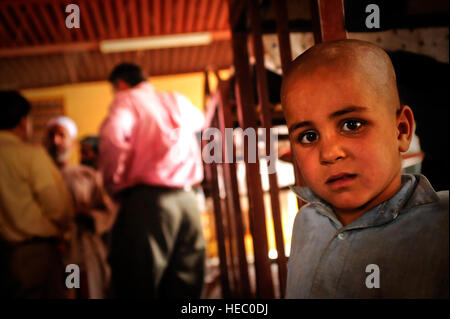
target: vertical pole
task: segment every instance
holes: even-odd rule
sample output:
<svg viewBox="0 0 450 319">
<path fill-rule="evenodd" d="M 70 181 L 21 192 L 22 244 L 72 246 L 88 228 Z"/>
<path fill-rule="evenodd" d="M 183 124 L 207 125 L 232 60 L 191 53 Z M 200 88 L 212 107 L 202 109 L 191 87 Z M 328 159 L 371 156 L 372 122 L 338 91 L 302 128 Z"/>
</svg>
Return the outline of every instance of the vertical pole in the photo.
<svg viewBox="0 0 450 319">
<path fill-rule="evenodd" d="M 315 43 L 346 39 L 347 35 L 345 28 L 344 7 L 343 0 L 311 0 L 311 13 L 313 24 Z"/>
<path fill-rule="evenodd" d="M 289 64 L 292 60 L 291 47 L 289 35 L 288 17 L 287 13 L 286 0 L 275 0 L 275 10 L 277 30 L 281 61 L 282 70 L 283 74 L 286 74 Z M 295 157 L 295 153 L 293 149 L 291 143 L 291 154 L 292 162 L 294 170 L 295 178 L 295 183 L 301 186 L 303 184 L 297 163 Z M 303 204 L 301 200 L 297 198 L 297 202 L 299 209 Z"/>
<path fill-rule="evenodd" d="M 286 0 L 274 0 L 275 8 L 275 14 L 277 29 L 277 33 L 279 45 L 281 62 L 282 69 L 283 73 L 286 73 L 289 64 L 292 60 L 291 47 L 289 35 L 288 17 L 287 12 Z"/>
<path fill-rule="evenodd" d="M 259 101 L 261 108 L 261 119 L 262 127 L 266 132 L 266 152 L 271 149 L 270 144 L 269 131 L 272 125 L 271 105 L 269 101 L 268 92 L 266 70 L 264 64 L 264 56 L 262 40 L 261 19 L 259 13 L 258 4 L 256 0 L 250 0 L 249 4 L 250 20 L 253 37 L 253 49 L 255 57 L 255 61 L 258 95 Z M 284 296 L 287 273 L 287 265 L 284 244 L 284 240 L 280 208 L 278 181 L 276 172 L 269 175 L 269 179 L 271 202 L 272 214 L 274 225 L 276 245 L 278 254 L 277 258 L 280 287 L 280 297 Z"/>
<path fill-rule="evenodd" d="M 245 298 L 252 298 L 245 246 L 245 236 L 238 184 L 236 172 L 235 157 L 235 153 L 234 149 L 228 150 L 227 145 L 230 145 L 226 140 L 225 128 L 233 128 L 232 121 L 231 106 L 228 99 L 228 94 L 230 91 L 230 81 L 222 81 L 217 75 L 218 83 L 219 98 L 218 113 L 219 127 L 222 134 L 223 154 L 224 159 L 228 157 L 228 153 L 230 150 L 233 154 L 233 160 L 230 164 L 223 160 L 224 176 L 224 180 L 227 194 L 227 202 L 233 215 L 236 236 L 235 240 L 237 252 L 239 275 L 240 293 L 240 297 Z"/>
<path fill-rule="evenodd" d="M 248 152 L 253 151 L 258 155 L 257 143 L 252 150 L 248 148 L 248 140 L 244 140 L 244 149 L 248 151 L 245 152 L 244 158 L 246 170 L 250 217 L 255 259 L 256 287 L 256 298 L 274 298 L 273 285 L 268 255 L 267 232 L 261 178 L 259 171 L 259 160 L 254 163 L 249 163 L 248 158 Z M 231 24 L 232 34 L 232 38 L 233 60 L 235 68 L 236 90 L 237 109 L 240 125 L 243 130 L 250 128 L 257 130 L 257 122 L 254 107 L 254 102 L 253 89 L 251 81 L 247 48 L 247 30 L 245 30 L 245 14 L 242 14 L 238 22 L 241 29 Z M 234 1 L 229 1 L 229 17 L 234 15 L 233 5 Z"/>
<path fill-rule="evenodd" d="M 229 282 L 228 270 L 227 265 L 227 259 L 225 243 L 225 232 L 223 224 L 222 210 L 222 206 L 220 200 L 218 183 L 218 179 L 217 164 L 213 162 L 210 164 L 205 164 L 206 176 L 209 183 L 213 199 L 214 209 L 214 217 L 219 257 L 220 276 L 222 293 L 222 298 L 231 298 L 231 292 Z M 202 148 L 203 150 L 208 142 L 202 139 Z"/>
</svg>

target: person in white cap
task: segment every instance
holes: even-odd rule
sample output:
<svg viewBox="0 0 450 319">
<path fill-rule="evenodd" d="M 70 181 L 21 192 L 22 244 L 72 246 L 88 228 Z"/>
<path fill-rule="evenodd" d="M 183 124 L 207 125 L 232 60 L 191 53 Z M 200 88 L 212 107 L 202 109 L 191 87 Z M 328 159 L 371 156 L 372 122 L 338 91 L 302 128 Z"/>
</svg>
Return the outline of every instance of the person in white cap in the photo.
<svg viewBox="0 0 450 319">
<path fill-rule="evenodd" d="M 59 116 L 53 118 L 48 122 L 47 127 L 47 134 L 45 142 L 45 145 L 49 153 L 55 162 L 60 168 L 66 166 L 69 162 L 69 160 L 73 146 L 73 142 L 77 136 L 78 132 L 77 126 L 73 120 L 65 116 Z"/>
<path fill-rule="evenodd" d="M 76 231 L 71 244 L 70 262 L 79 264 L 82 278 L 81 283 L 87 280 L 87 285 L 82 286 L 77 292 L 77 298 L 103 298 L 108 297 L 110 270 L 106 259 L 107 255 L 107 248 L 102 240 L 102 236 L 106 235 L 114 223 L 116 212 L 116 207 L 104 189 L 100 174 L 94 169 L 85 165 L 70 164 L 70 158 L 78 132 L 77 126 L 73 120 L 65 116 L 60 116 L 51 119 L 47 125 L 47 133 L 44 143 L 49 153 L 60 170 L 74 201 Z"/>
</svg>

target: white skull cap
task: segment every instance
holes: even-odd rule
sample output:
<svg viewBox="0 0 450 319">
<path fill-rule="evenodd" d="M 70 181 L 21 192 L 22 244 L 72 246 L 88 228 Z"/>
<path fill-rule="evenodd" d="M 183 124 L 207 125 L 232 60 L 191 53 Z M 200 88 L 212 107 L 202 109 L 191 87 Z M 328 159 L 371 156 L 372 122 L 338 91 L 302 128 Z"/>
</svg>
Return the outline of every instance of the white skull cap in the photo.
<svg viewBox="0 0 450 319">
<path fill-rule="evenodd" d="M 69 133 L 72 139 L 76 138 L 78 131 L 77 126 L 73 120 L 68 117 L 64 116 L 59 116 L 51 119 L 47 124 L 47 128 L 49 128 L 55 125 L 59 125 L 65 128 Z"/>
</svg>

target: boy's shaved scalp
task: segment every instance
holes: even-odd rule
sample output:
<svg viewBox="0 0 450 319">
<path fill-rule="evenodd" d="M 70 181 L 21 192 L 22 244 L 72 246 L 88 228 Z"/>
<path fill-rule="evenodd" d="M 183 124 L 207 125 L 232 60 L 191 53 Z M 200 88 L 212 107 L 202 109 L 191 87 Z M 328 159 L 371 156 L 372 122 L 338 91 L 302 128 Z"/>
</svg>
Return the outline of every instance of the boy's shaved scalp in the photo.
<svg viewBox="0 0 450 319">
<path fill-rule="evenodd" d="M 395 72 L 391 60 L 385 51 L 379 47 L 371 43 L 358 40 L 338 40 L 340 41 L 325 42 L 314 46 L 306 51 L 294 60 L 291 64 L 288 71 L 284 77 L 281 90 L 281 98 L 283 102 L 289 82 L 305 79 L 319 69 L 326 69 L 332 72 L 357 74 L 367 83 L 368 83 L 379 96 L 385 98 L 388 105 L 395 111 L 400 109 L 400 104 L 396 82 Z M 359 89 L 355 86 L 355 90 Z"/>
</svg>

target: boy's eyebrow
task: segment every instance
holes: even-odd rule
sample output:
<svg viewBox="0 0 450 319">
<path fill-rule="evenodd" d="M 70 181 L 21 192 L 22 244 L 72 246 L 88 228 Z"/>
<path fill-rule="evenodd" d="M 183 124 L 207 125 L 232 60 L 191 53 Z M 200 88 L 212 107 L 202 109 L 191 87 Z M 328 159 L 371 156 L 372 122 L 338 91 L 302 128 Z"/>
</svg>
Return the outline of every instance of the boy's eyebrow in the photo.
<svg viewBox="0 0 450 319">
<path fill-rule="evenodd" d="M 293 132 L 295 130 L 302 127 L 307 126 L 312 126 L 312 122 L 308 121 L 303 121 L 305 122 L 299 122 L 291 125 L 288 129 L 289 134 Z"/>
<path fill-rule="evenodd" d="M 359 111 L 366 111 L 367 109 L 366 107 L 358 106 L 348 106 L 341 110 L 336 111 L 329 115 L 329 118 L 335 118 L 344 115 L 348 113 Z M 293 132 L 295 130 L 302 127 L 309 126 L 313 126 L 312 122 L 308 121 L 302 121 L 304 122 L 300 122 L 292 124 L 288 129 L 289 134 Z"/>
<path fill-rule="evenodd" d="M 346 114 L 349 113 L 359 111 L 366 111 L 367 109 L 366 107 L 358 106 L 349 106 L 345 108 L 332 113 L 329 117 L 331 118 L 335 118 Z"/>
</svg>

